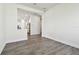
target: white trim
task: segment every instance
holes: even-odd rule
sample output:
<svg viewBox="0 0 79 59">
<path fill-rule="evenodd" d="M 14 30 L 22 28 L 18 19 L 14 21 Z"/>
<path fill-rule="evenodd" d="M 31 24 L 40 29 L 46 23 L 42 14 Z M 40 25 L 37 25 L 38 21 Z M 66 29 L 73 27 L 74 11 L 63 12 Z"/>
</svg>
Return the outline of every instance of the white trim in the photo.
<svg viewBox="0 0 79 59">
<path fill-rule="evenodd" d="M 27 40 L 27 38 L 23 38 L 25 39 L 18 39 L 13 41 L 9 41 L 5 43 L 11 43 L 20 41 Z"/>
<path fill-rule="evenodd" d="M 69 41 L 65 40 L 62 40 L 50 37 L 51 36 L 42 35 L 42 37 L 44 37 L 57 41 L 70 46 L 77 48 L 79 48 L 79 44 L 73 41 L 67 40 Z"/>
<path fill-rule="evenodd" d="M 1 47 L 0 50 L 0 54 L 1 54 L 6 44 L 5 43 L 0 46 Z"/>
</svg>

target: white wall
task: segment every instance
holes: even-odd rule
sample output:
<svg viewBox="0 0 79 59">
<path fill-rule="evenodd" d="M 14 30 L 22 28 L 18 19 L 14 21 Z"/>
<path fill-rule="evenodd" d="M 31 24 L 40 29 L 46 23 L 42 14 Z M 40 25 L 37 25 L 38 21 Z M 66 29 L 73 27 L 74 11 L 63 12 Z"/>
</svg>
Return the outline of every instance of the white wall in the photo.
<svg viewBox="0 0 79 59">
<path fill-rule="evenodd" d="M 26 10 L 30 12 L 39 13 L 41 14 L 43 12 L 41 11 L 30 8 L 29 7 L 16 4 L 8 3 L 3 3 L 5 4 L 0 4 L 0 55 L 2 51 L 6 44 L 7 43 L 15 42 L 18 41 L 23 40 L 27 40 L 27 30 L 22 29 L 24 30 L 17 30 L 17 23 L 18 25 L 17 20 L 17 8 L 20 8 Z"/>
<path fill-rule="evenodd" d="M 6 6 L 6 40 L 7 38 L 6 43 L 9 43 L 18 41 L 23 40 L 27 40 L 27 30 L 23 29 L 21 30 L 17 30 L 17 23 L 18 25 L 17 20 L 17 8 L 23 9 L 27 11 L 31 12 L 40 13 L 38 12 L 43 13 L 41 11 L 37 10 L 24 6 L 16 4 L 5 4 Z M 36 11 L 37 12 L 35 12 L 35 11 Z"/>
<path fill-rule="evenodd" d="M 47 37 L 60 42 L 73 46 L 79 48 L 79 4 L 61 4 L 59 5 L 58 5 L 53 8 L 52 8 L 43 15 L 43 23 L 42 28 L 43 34 L 42 35 L 43 37 Z"/>
<path fill-rule="evenodd" d="M 18 14 L 18 20 L 21 20 L 25 18 L 25 20 L 28 22 L 27 20 L 30 19 L 31 21 L 31 35 L 41 34 L 40 33 L 40 16 L 33 13 L 30 13 L 23 9 L 21 9 L 19 8 L 17 12 Z M 27 17 L 25 17 L 25 16 L 26 16 Z M 29 19 L 29 17 L 30 17 L 30 18 Z"/>
<path fill-rule="evenodd" d="M 35 15 L 31 15 L 31 35 L 41 34 L 40 33 L 40 16 Z"/>
<path fill-rule="evenodd" d="M 17 30 L 17 23 L 18 25 L 17 20 L 17 9 L 16 4 L 6 4 L 6 43 L 14 42 L 27 39 L 27 37 L 26 30 Z"/>
<path fill-rule="evenodd" d="M 36 14 L 27 12 L 26 10 L 22 9 L 19 8 L 17 12 L 18 12 L 18 20 L 20 20 L 21 18 L 21 20 L 25 18 L 26 19 L 24 20 L 28 20 L 30 16 L 31 24 L 31 35 L 40 34 L 40 16 Z M 27 17 L 25 17 L 25 16 L 26 16 Z M 28 22 L 29 21 L 27 21 L 27 22 Z"/>
<path fill-rule="evenodd" d="M 5 26 L 5 20 L 4 22 L 5 17 L 4 13 L 5 13 L 3 4 L 0 4 L 0 55 L 2 51 L 5 46 L 6 42 L 5 44 L 5 33 L 4 35 L 5 32 L 5 28 L 4 30 Z"/>
</svg>

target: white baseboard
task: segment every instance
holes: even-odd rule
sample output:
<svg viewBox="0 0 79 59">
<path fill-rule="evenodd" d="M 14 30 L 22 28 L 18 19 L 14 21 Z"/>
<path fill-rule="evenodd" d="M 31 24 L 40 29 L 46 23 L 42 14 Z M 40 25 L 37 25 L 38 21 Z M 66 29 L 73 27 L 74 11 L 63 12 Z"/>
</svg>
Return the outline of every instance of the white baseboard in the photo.
<svg viewBox="0 0 79 59">
<path fill-rule="evenodd" d="M 44 37 L 57 41 L 65 44 L 76 48 L 79 48 L 79 43 L 77 43 L 73 41 L 67 40 L 69 41 L 65 40 L 56 39 L 54 38 L 49 36 L 43 35 L 41 36 Z"/>
<path fill-rule="evenodd" d="M 18 39 L 6 42 L 6 44 L 9 43 L 17 42 L 20 41 L 27 40 L 27 38 L 21 38 L 23 39 Z"/>
<path fill-rule="evenodd" d="M 6 44 L 7 43 L 5 43 L 1 45 L 0 48 L 0 54 L 1 54 Z"/>
<path fill-rule="evenodd" d="M 12 41 L 4 42 L 3 44 L 3 41 L 0 45 L 0 54 L 1 54 L 4 48 L 7 43 L 11 43 L 20 41 L 27 40 L 27 38 L 23 38 L 25 39 L 19 39 Z"/>
</svg>

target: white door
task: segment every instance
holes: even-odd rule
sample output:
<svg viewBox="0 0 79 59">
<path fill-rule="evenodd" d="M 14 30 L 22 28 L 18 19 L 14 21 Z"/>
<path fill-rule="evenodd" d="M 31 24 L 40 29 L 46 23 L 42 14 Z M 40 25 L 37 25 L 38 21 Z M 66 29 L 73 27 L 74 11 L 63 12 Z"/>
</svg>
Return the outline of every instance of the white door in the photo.
<svg viewBox="0 0 79 59">
<path fill-rule="evenodd" d="M 35 35 L 40 34 L 40 16 L 35 15 L 31 15 L 31 35 Z"/>
</svg>

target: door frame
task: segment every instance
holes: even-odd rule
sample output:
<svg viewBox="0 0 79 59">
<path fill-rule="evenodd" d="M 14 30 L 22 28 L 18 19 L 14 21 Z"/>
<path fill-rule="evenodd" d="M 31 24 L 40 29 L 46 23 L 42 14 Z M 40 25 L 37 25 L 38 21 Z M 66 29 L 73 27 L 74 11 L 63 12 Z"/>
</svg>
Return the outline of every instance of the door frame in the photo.
<svg viewBox="0 0 79 59">
<path fill-rule="evenodd" d="M 40 22 L 39 25 L 40 23 L 39 29 L 40 27 L 39 31 L 40 29 L 40 37 L 42 34 L 42 16 L 41 15 L 39 16 L 40 20 L 39 18 Z M 29 31 L 29 35 L 31 35 L 31 21 L 29 24 L 29 28 L 28 29 Z M 27 34 L 28 34 L 28 33 L 27 32 Z"/>
</svg>

